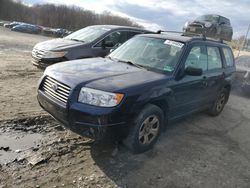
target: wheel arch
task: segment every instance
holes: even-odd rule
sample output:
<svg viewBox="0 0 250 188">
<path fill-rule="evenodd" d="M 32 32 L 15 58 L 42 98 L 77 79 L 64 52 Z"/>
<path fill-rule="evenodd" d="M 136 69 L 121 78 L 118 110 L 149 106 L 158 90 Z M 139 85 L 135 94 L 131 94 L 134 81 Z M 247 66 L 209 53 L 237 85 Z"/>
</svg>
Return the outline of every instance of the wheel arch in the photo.
<svg viewBox="0 0 250 188">
<path fill-rule="evenodd" d="M 226 84 L 224 87 L 224 90 L 225 88 L 228 92 L 227 98 L 226 101 L 227 102 L 229 98 L 229 94 L 231 90 L 231 85 L 230 84 Z"/>
<path fill-rule="evenodd" d="M 228 91 L 231 91 L 231 85 L 229 84 L 227 84 L 223 87 L 226 89 L 228 89 Z"/>
<path fill-rule="evenodd" d="M 148 103 L 154 105 L 158 107 L 162 110 L 164 117 L 164 127 L 165 127 L 168 121 L 168 117 L 169 105 L 167 101 L 165 100 L 153 100 L 155 101 L 151 101 Z"/>
</svg>

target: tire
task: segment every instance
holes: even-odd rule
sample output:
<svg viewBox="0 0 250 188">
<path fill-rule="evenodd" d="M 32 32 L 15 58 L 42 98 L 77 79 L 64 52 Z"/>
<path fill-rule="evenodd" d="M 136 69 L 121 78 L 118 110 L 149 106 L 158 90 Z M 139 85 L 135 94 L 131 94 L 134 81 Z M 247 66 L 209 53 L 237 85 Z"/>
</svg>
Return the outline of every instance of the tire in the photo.
<svg viewBox="0 0 250 188">
<path fill-rule="evenodd" d="M 224 107 L 227 102 L 229 95 L 229 90 L 225 88 L 223 88 L 219 94 L 217 98 L 212 106 L 209 110 L 209 112 L 208 110 L 209 115 L 214 116 L 218 116 L 222 111 Z"/>
<path fill-rule="evenodd" d="M 134 153 L 141 153 L 146 151 L 152 148 L 153 146 L 157 141 L 163 127 L 163 122 L 164 116 L 162 110 L 158 107 L 154 105 L 148 104 L 150 105 L 146 105 L 144 109 L 140 112 L 134 120 L 127 137 L 123 142 L 126 147 Z"/>
</svg>

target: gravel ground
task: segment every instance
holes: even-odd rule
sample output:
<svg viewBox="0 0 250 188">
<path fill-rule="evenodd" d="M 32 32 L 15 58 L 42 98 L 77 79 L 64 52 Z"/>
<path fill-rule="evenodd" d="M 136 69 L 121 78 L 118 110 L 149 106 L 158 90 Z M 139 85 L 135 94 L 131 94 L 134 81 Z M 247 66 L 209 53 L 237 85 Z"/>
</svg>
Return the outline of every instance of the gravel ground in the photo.
<svg viewBox="0 0 250 188">
<path fill-rule="evenodd" d="M 217 117 L 211 117 L 203 113 L 193 115 L 168 126 L 167 130 L 161 136 L 154 149 L 143 154 L 133 155 L 123 145 L 116 146 L 109 142 L 97 144 L 91 140 L 79 136 L 66 130 L 39 108 L 36 99 L 36 86 L 42 72 L 31 65 L 31 49 L 35 43 L 49 39 L 41 36 L 12 32 L 0 27 L 0 92 L 0 102 L 3 106 L 0 110 L 0 188 L 11 187 L 127 187 L 133 188 L 138 187 L 212 187 L 217 188 L 250 187 L 250 100 L 241 94 L 237 88 L 233 91 L 228 103 L 221 115 Z"/>
<path fill-rule="evenodd" d="M 7 28 L 0 27 L 0 89 L 1 93 L 0 102 L 3 105 L 0 109 L 0 119 L 7 119 L 20 118 L 28 114 L 29 116 L 39 114 L 42 112 L 36 100 L 36 92 L 35 92 L 38 80 L 42 76 L 42 71 L 38 69 L 31 64 L 31 51 L 33 47 L 36 43 L 50 39 L 50 38 L 37 35 L 26 34 L 22 33 L 14 32 L 10 32 Z"/>
</svg>

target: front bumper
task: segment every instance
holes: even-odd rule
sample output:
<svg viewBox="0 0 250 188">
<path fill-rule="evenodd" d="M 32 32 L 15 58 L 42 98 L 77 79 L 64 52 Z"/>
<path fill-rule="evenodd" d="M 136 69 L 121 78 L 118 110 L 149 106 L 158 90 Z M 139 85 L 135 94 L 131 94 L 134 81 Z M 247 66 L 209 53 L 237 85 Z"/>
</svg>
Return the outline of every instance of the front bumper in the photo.
<svg viewBox="0 0 250 188">
<path fill-rule="evenodd" d="M 88 105 L 78 103 L 74 103 L 70 105 L 68 104 L 66 105 L 60 102 L 49 96 L 42 91 L 38 90 L 38 96 L 37 94 L 38 101 L 41 107 L 54 117 L 55 119 L 61 123 L 67 128 L 76 133 L 81 135 L 97 139 L 104 137 L 105 132 L 109 128 L 116 131 L 121 137 L 125 136 L 127 133 L 127 127 L 129 120 L 129 118 L 120 115 L 115 109 L 107 108 L 100 108 Z"/>
<path fill-rule="evenodd" d="M 207 31 L 207 27 L 206 29 L 203 25 L 199 24 L 197 25 L 190 25 L 184 29 L 184 32 L 192 34 L 191 33 L 201 34 L 205 34 Z"/>
</svg>

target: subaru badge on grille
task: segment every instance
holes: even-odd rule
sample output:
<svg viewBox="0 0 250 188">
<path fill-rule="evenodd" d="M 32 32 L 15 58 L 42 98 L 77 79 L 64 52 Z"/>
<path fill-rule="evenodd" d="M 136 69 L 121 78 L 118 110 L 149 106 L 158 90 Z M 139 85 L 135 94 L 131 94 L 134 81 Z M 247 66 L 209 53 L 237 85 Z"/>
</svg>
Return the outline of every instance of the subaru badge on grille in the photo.
<svg viewBox="0 0 250 188">
<path fill-rule="evenodd" d="M 58 87 L 58 85 L 56 84 L 52 84 L 51 87 L 54 91 L 57 91 Z"/>
</svg>

